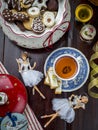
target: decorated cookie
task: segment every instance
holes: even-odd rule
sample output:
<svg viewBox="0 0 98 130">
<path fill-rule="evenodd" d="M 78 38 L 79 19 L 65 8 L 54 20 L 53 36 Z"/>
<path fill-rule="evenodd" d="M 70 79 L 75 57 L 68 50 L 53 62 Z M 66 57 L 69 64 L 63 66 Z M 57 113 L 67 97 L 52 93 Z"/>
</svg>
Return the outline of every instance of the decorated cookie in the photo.
<svg viewBox="0 0 98 130">
<path fill-rule="evenodd" d="M 58 0 L 52 0 L 54 1 L 50 0 L 4 0 L 8 5 L 8 9 L 4 9 L 2 13 L 3 18 L 4 16 L 5 21 L 12 23 L 16 23 L 14 24 L 17 25 L 20 29 L 22 31 L 28 30 L 31 31 L 33 30 L 33 32 L 39 34 L 43 33 L 46 29 L 46 28 L 50 28 L 54 26 L 55 22 L 55 16 L 56 18 L 55 11 L 57 14 L 58 6 Z"/>
<path fill-rule="evenodd" d="M 21 8 L 23 8 L 27 9 L 31 7 L 31 3 L 25 4 L 22 2 L 21 3 Z"/>
<path fill-rule="evenodd" d="M 27 9 L 31 7 L 34 0 L 9 0 L 7 1 L 8 5 L 8 8 L 11 9 L 16 9 L 18 11 L 22 11 L 22 9 Z"/>
<path fill-rule="evenodd" d="M 13 16 L 12 17 L 12 12 L 8 9 L 4 9 L 2 13 L 2 15 L 5 20 L 5 21 L 9 22 L 13 22 L 15 20 Z"/>
<path fill-rule="evenodd" d="M 23 0 L 23 2 L 25 5 L 30 4 L 31 4 L 35 1 L 33 0 Z"/>
<path fill-rule="evenodd" d="M 28 15 L 26 11 L 18 11 L 14 9 L 11 10 L 13 14 L 22 13 L 20 14 L 25 14 L 27 17 Z"/>
<path fill-rule="evenodd" d="M 35 1 L 33 0 L 17 0 L 20 1 L 20 5 L 21 9 L 24 9 L 22 10 L 27 9 L 31 7 L 33 2 Z"/>
<path fill-rule="evenodd" d="M 8 8 L 11 9 L 17 9 L 19 12 L 21 9 L 21 5 L 20 0 L 7 0 L 9 1 L 6 0 L 7 4 L 8 4 Z"/>
<path fill-rule="evenodd" d="M 11 9 L 15 9 L 17 5 L 18 4 L 14 1 L 16 0 L 10 0 L 6 1 L 8 4 L 8 8 Z"/>
<path fill-rule="evenodd" d="M 32 7 L 28 9 L 27 12 L 29 16 L 33 18 L 39 16 L 40 14 L 40 9 L 37 7 Z"/>
<path fill-rule="evenodd" d="M 39 17 L 35 17 L 37 18 L 34 18 L 32 26 L 33 33 L 34 32 L 38 34 L 40 34 L 44 32 L 45 30 L 45 25 L 43 23 L 41 18 Z"/>
<path fill-rule="evenodd" d="M 23 21 L 21 22 L 28 20 L 29 20 L 29 16 L 24 13 L 20 12 L 15 12 L 17 13 L 13 13 L 13 18 L 18 21 Z"/>
<path fill-rule="evenodd" d="M 33 18 L 30 17 L 28 21 L 24 21 L 23 24 L 25 28 L 25 29 L 29 30 L 33 30 L 32 29 Z"/>
<path fill-rule="evenodd" d="M 22 9 L 27 9 L 31 7 L 34 0 L 18 0 L 19 2 L 18 6 L 19 4 L 21 8 Z"/>
<path fill-rule="evenodd" d="M 20 0 L 16 0 L 16 7 L 12 9 L 16 9 L 17 11 L 21 11 L 22 10 Z"/>
<path fill-rule="evenodd" d="M 55 24 L 55 16 L 53 12 L 47 11 L 43 14 L 43 22 L 45 26 L 50 28 L 51 27 Z"/>
<path fill-rule="evenodd" d="M 33 6 L 35 6 L 39 8 L 40 10 L 44 7 L 45 8 L 47 8 L 46 2 L 49 0 L 35 0 L 33 4 Z"/>
<path fill-rule="evenodd" d="M 89 43 L 91 43 L 94 38 L 96 34 L 96 30 L 94 26 L 90 24 L 88 24 L 84 25 L 81 29 L 80 34 L 80 39 Z"/>
</svg>

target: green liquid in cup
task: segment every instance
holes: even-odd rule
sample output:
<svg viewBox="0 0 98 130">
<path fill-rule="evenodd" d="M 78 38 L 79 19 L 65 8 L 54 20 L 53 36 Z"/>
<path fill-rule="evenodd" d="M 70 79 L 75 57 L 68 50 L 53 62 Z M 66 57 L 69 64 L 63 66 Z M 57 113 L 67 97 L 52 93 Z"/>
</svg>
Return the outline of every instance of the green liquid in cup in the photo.
<svg viewBox="0 0 98 130">
<path fill-rule="evenodd" d="M 81 9 L 78 13 L 78 14 L 80 18 L 80 19 L 84 20 L 89 18 L 90 14 L 88 10 L 86 9 Z"/>
</svg>

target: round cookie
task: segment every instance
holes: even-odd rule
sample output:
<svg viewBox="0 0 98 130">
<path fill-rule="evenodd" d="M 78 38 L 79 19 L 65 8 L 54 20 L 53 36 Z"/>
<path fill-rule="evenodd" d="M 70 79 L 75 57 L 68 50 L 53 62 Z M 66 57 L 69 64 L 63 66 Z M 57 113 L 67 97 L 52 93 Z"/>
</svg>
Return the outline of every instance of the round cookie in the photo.
<svg viewBox="0 0 98 130">
<path fill-rule="evenodd" d="M 47 11 L 43 14 L 43 22 L 45 26 L 50 28 L 51 27 L 55 24 L 55 16 L 53 12 Z"/>
<path fill-rule="evenodd" d="M 45 25 L 43 23 L 41 18 L 39 17 L 35 17 L 33 21 L 32 28 L 33 32 L 39 34 L 43 33 L 45 30 Z"/>
<path fill-rule="evenodd" d="M 27 12 L 29 16 L 33 18 L 39 16 L 40 14 L 40 9 L 37 7 L 32 7 L 28 9 Z"/>
<path fill-rule="evenodd" d="M 29 30 L 33 30 L 32 29 L 33 17 L 32 19 L 30 16 L 29 21 L 27 21 L 23 22 L 23 24 L 25 28 L 25 29 Z"/>
</svg>

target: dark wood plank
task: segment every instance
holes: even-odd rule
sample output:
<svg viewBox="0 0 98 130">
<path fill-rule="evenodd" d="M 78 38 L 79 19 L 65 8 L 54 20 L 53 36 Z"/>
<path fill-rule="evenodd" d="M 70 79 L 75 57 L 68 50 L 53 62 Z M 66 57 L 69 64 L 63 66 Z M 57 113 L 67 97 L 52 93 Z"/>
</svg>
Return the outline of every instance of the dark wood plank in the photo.
<svg viewBox="0 0 98 130">
<path fill-rule="evenodd" d="M 16 62 L 16 58 L 19 58 L 21 54 L 23 51 L 27 51 L 29 54 L 31 58 L 31 64 L 32 66 L 35 60 L 37 64 L 36 69 L 44 73 L 44 64 L 46 59 L 51 52 L 58 48 L 63 47 L 67 47 L 67 46 L 76 48 L 83 52 L 84 54 L 87 58 L 89 60 L 92 53 L 92 48 L 98 38 L 98 32 L 94 40 L 90 45 L 80 40 L 79 35 L 80 30 L 83 25 L 82 24 L 75 21 L 75 14 L 74 14 L 76 6 L 81 3 L 88 3 L 92 6 L 94 10 L 94 14 L 93 19 L 89 22 L 92 24 L 96 27 L 97 31 L 98 31 L 98 7 L 96 7 L 89 2 L 85 0 L 78 0 L 80 1 L 74 0 L 70 0 L 71 10 L 71 17 L 70 30 L 57 42 L 53 45 L 53 48 L 52 48 L 47 51 L 46 49 L 42 49 L 34 50 L 27 49 L 17 46 L 6 37 L 4 39 L 4 35 L 0 29 L 0 59 L 4 64 L 9 73 L 17 77 L 23 82 L 21 77 L 18 71 L 18 67 Z M 98 113 L 97 108 L 98 110 L 98 104 L 97 100 L 90 97 L 89 98 L 89 102 L 86 106 L 86 110 L 81 110 L 83 109 L 77 110 L 76 109 L 76 113 L 74 122 L 70 124 L 66 124 L 66 122 L 65 121 L 60 119 L 59 117 L 54 120 L 46 129 L 47 130 L 97 130 L 98 128 L 98 122 L 97 124 L 98 116 L 97 118 Z M 41 91 L 43 92 L 46 97 L 46 100 L 44 100 L 36 93 L 33 97 L 31 88 L 26 88 L 28 93 L 28 102 L 43 127 L 47 120 L 45 119 L 41 119 L 40 116 L 45 114 L 49 114 L 53 113 L 51 101 L 54 97 L 67 97 L 71 95 L 72 93 L 76 94 L 80 94 L 84 92 L 87 92 L 88 82 L 89 84 L 89 78 L 88 80 L 84 85 L 83 87 L 78 90 L 71 93 L 63 93 L 60 95 L 56 95 L 54 94 L 54 90 L 50 90 L 49 87 L 44 85 L 44 78 L 39 84 L 38 86 Z"/>
<path fill-rule="evenodd" d="M 49 49 L 49 51 L 48 51 L 45 49 L 35 50 L 31 50 L 19 47 L 14 44 L 6 37 L 5 40 L 4 58 L 4 64 L 9 73 L 17 77 L 22 81 L 22 79 L 19 73 L 18 74 L 18 69 L 17 64 L 15 59 L 20 57 L 20 56 L 23 51 L 27 51 L 29 54 L 31 58 L 31 64 L 32 66 L 35 60 L 37 64 L 36 69 L 44 73 L 44 64 L 47 57 L 52 51 L 61 46 L 61 47 L 65 45 L 65 38 L 67 34 L 65 36 L 61 38 L 57 44 L 53 45 L 53 49 Z M 53 113 L 51 103 L 52 98 L 55 97 L 54 92 L 54 91 L 49 89 L 49 87 L 48 87 L 43 84 L 44 80 L 43 78 L 43 81 L 38 85 L 39 89 L 43 92 L 46 97 L 46 100 L 44 100 L 36 93 L 33 97 L 31 88 L 27 88 L 28 96 L 28 101 L 31 107 L 35 113 L 38 118 L 39 122 L 40 120 L 41 123 L 43 127 L 46 122 L 46 120 L 40 118 L 40 116 L 46 114 Z M 65 127 L 65 122 L 59 119 L 55 119 L 52 124 L 48 127 L 47 126 L 47 130 L 52 129 L 54 129 L 53 128 L 57 130 L 62 129 Z M 55 125 L 58 121 L 59 125 L 59 127 Z M 63 125 L 60 125 L 61 124 Z"/>
<path fill-rule="evenodd" d="M 97 118 L 97 114 L 98 114 L 96 110 L 98 103 L 97 105 L 97 100 L 92 98 L 89 95 L 89 101 L 87 105 L 86 104 L 86 109 L 84 110 L 80 109 L 82 110 L 76 110 L 76 113 L 74 122 L 70 124 L 67 124 L 67 130 L 93 130 L 91 129 L 97 130 L 98 125 L 97 124 L 96 122 Z M 72 14 L 72 18 L 74 19 L 72 22 L 72 29 L 74 30 L 70 32 L 73 34 L 72 39 L 71 46 L 76 48 L 80 50 L 87 58 L 89 60 L 91 56 L 92 52 L 93 54 L 92 48 L 96 41 L 97 41 L 98 33 L 96 36 L 93 42 L 89 45 L 89 44 L 84 42 L 80 40 L 79 35 L 80 30 L 83 25 L 81 25 L 81 23 L 76 22 L 74 18 L 75 16 L 74 17 L 75 8 L 79 3 L 79 1 L 77 1 L 73 0 L 75 1 L 70 1 L 71 3 Z M 80 4 L 81 3 L 87 3 L 92 6 L 93 10 L 94 10 L 94 14 L 92 20 L 91 19 L 90 24 L 94 25 L 98 31 L 98 23 L 97 25 L 98 21 L 98 15 L 97 10 L 98 12 L 98 7 L 96 7 L 89 2 L 84 0 L 85 1 L 81 0 Z M 72 93 L 77 94 L 80 94 L 84 92 L 87 92 L 89 80 L 89 77 L 88 80 L 83 86 L 83 87 L 78 90 Z M 71 93 L 67 94 L 70 95 Z"/>
<path fill-rule="evenodd" d="M 4 50 L 5 43 L 4 42 L 4 34 L 0 26 L 0 61 L 3 62 L 3 58 Z"/>
</svg>

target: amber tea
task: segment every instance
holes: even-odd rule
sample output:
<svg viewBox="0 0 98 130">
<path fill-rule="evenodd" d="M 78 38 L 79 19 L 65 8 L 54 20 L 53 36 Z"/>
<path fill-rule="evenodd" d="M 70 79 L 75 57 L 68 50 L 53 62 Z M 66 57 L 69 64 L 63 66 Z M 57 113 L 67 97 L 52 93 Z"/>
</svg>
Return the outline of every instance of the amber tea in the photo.
<svg viewBox="0 0 98 130">
<path fill-rule="evenodd" d="M 63 56 L 59 58 L 58 58 L 55 63 L 55 68 L 54 66 L 55 70 L 55 73 L 61 78 L 66 80 L 67 79 L 71 79 L 77 74 L 78 70 L 78 65 L 76 60 L 74 60 L 76 59 L 71 56 Z"/>
</svg>

